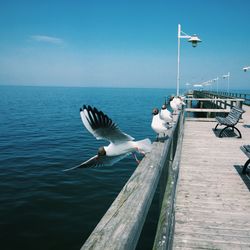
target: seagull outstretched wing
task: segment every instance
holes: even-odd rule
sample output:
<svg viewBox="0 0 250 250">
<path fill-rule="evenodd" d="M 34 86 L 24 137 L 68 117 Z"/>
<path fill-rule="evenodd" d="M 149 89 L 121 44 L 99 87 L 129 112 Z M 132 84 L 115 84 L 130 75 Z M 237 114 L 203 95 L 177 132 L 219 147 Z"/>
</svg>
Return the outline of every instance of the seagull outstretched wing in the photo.
<svg viewBox="0 0 250 250">
<path fill-rule="evenodd" d="M 115 144 L 118 144 L 125 141 L 129 141 L 134 140 L 134 138 L 122 132 L 114 122 L 105 114 L 101 111 L 98 111 L 95 107 L 93 108 L 89 106 L 84 105 L 80 110 L 80 115 L 83 123 L 87 130 L 96 137 L 96 139 L 100 140 L 101 139 L 107 140 Z"/>
<path fill-rule="evenodd" d="M 130 154 L 130 153 L 120 155 L 116 156 L 109 157 L 111 156 L 100 156 L 96 155 L 94 156 L 88 160 L 78 165 L 68 169 L 63 170 L 64 172 L 72 170 L 79 168 L 91 168 L 105 166 L 111 166 L 116 163 L 118 162 Z"/>
</svg>

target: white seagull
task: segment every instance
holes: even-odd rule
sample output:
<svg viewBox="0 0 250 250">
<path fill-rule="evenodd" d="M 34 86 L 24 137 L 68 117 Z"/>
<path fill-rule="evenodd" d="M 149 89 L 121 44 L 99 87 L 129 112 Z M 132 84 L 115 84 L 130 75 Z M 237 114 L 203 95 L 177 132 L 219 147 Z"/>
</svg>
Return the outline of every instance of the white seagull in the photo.
<svg viewBox="0 0 250 250">
<path fill-rule="evenodd" d="M 173 112 L 173 114 L 176 114 L 179 109 L 179 104 L 176 102 L 178 102 L 176 97 L 172 96 L 171 98 L 170 96 L 170 107 L 172 108 Z"/>
<path fill-rule="evenodd" d="M 183 101 L 181 97 L 177 96 L 177 97 L 172 96 L 171 98 L 170 96 L 170 105 L 173 110 L 173 114 L 177 114 L 177 111 L 182 109 L 182 106 L 185 105 L 186 105 L 184 101 Z"/>
<path fill-rule="evenodd" d="M 166 100 L 165 98 L 165 102 L 162 106 L 160 113 L 160 118 L 169 124 L 170 123 L 173 121 L 173 117 L 171 113 L 167 108 L 167 105 Z"/>
<path fill-rule="evenodd" d="M 182 105 L 186 105 L 186 103 L 184 102 L 186 98 L 185 96 L 179 96 L 179 97 L 181 101 Z"/>
<path fill-rule="evenodd" d="M 138 141 L 134 141 L 134 138 L 127 134 L 123 133 L 113 121 L 105 114 L 101 111 L 99 111 L 94 107 L 84 105 L 80 110 L 80 116 L 84 125 L 89 132 L 98 140 L 104 139 L 111 143 L 107 146 L 103 146 L 98 149 L 98 153 L 94 156 L 79 165 L 69 169 L 63 170 L 66 171 L 78 168 L 88 168 L 100 166 L 111 166 L 127 156 L 132 153 L 138 163 L 138 161 L 134 152 L 138 152 L 142 154 L 145 154 L 151 151 L 152 145 L 150 139 L 146 139 Z"/>
<path fill-rule="evenodd" d="M 169 127 L 168 126 L 167 122 L 165 120 L 161 119 L 159 112 L 160 111 L 156 108 L 154 108 L 152 112 L 153 116 L 151 124 L 152 129 L 159 135 L 160 134 L 164 134 L 164 136 Z"/>
<path fill-rule="evenodd" d="M 175 101 L 179 107 L 180 110 L 182 106 L 182 105 L 186 105 L 184 101 L 185 99 L 185 97 L 181 96 L 176 96 L 178 97 L 174 97 Z"/>
</svg>

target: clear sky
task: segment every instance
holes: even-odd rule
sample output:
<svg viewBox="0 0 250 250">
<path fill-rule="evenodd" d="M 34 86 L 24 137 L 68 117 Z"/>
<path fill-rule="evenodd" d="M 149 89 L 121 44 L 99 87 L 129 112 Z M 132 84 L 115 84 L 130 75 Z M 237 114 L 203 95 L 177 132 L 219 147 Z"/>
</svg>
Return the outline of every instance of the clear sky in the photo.
<svg viewBox="0 0 250 250">
<path fill-rule="evenodd" d="M 190 35 L 197 34 L 203 41 L 195 49 L 185 39 L 181 39 L 181 88 L 187 83 L 197 83 L 219 77 L 230 72 L 230 87 L 236 89 L 250 89 L 250 71 L 246 72 L 241 71 L 244 66 L 250 66 L 250 0 L 244 0 L 155 0 L 43 0 L 38 1 L 34 0 L 8 0 L 0 2 L 0 85 L 41 85 L 64 86 L 99 86 L 122 87 L 156 87 L 171 88 L 176 86 L 177 59 L 177 26 L 179 22 L 182 26 L 182 31 Z M 220 78 L 219 85 L 222 89 L 226 89 L 227 81 Z"/>
</svg>

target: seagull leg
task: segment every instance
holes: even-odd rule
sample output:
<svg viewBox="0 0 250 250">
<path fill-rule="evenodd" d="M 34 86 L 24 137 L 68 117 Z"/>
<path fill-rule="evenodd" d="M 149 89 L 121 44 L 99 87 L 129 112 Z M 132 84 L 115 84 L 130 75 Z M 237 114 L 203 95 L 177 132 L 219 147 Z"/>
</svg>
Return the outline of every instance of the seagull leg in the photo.
<svg viewBox="0 0 250 250">
<path fill-rule="evenodd" d="M 133 156 L 137 163 L 138 165 L 140 163 L 140 159 L 139 161 L 135 153 L 132 153 Z"/>
<path fill-rule="evenodd" d="M 146 153 L 142 150 L 141 150 L 137 147 L 135 147 L 135 149 L 136 151 L 144 156 L 145 156 Z M 137 155 L 135 154 L 134 152 L 135 156 Z"/>
</svg>

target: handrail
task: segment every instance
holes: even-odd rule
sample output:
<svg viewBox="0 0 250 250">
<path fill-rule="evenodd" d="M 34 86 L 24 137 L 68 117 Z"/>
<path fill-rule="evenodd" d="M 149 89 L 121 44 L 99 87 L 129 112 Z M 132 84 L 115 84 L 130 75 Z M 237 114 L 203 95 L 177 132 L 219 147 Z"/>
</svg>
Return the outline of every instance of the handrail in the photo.
<svg viewBox="0 0 250 250">
<path fill-rule="evenodd" d="M 203 99 L 203 101 L 207 101 L 204 99 L 210 99 L 211 97 L 212 101 L 210 102 L 216 103 L 218 106 L 222 107 L 223 104 L 224 106 L 224 108 L 230 107 L 231 109 L 234 105 L 234 102 L 236 107 L 242 108 L 243 102 L 244 104 L 245 99 L 239 98 L 224 98 L 227 96 L 222 96 L 213 92 L 205 91 L 194 91 L 194 93 L 193 94 L 196 99 Z M 219 105 L 218 104 L 219 102 Z"/>
<path fill-rule="evenodd" d="M 228 92 L 230 93 L 223 91 L 219 91 L 218 93 L 214 91 L 201 91 L 204 92 L 213 93 L 211 94 L 227 97 L 240 98 L 244 99 L 244 104 L 246 105 L 250 105 L 250 93 L 236 93 Z"/>
<path fill-rule="evenodd" d="M 242 98 L 215 98 L 217 99 L 213 98 L 185 98 L 185 101 L 191 100 L 194 101 L 192 100 L 201 101 L 212 101 L 216 100 L 223 101 L 236 101 L 234 102 L 239 101 L 244 101 L 244 99 Z"/>
<path fill-rule="evenodd" d="M 215 109 L 209 108 L 185 108 L 185 112 L 195 112 L 204 113 L 202 112 L 207 113 L 228 113 L 231 111 L 228 109 L 217 109 L 213 108 Z"/>
<path fill-rule="evenodd" d="M 187 98 L 185 99 L 187 106 L 186 104 L 185 111 L 186 111 L 188 120 L 190 120 L 190 112 L 191 113 L 203 113 L 202 115 L 202 119 L 204 119 L 204 113 L 205 113 L 207 121 L 216 116 L 217 113 L 229 113 L 232 107 L 237 106 L 235 107 L 242 108 L 245 99 L 221 96 L 208 91 L 198 91 L 196 90 L 191 93 L 188 93 Z M 197 101 L 198 107 L 193 107 L 192 103 L 194 102 L 192 101 Z M 192 117 L 191 119 L 200 119 L 200 117 L 198 118 L 194 118 Z"/>
<path fill-rule="evenodd" d="M 81 250 L 92 249 L 110 249 L 135 249 L 137 243 L 150 206 L 160 179 L 162 173 L 170 173 L 171 176 L 173 166 L 172 162 L 176 157 L 180 157 L 179 153 L 176 155 L 176 148 L 180 149 L 180 144 L 177 148 L 177 141 L 182 131 L 184 119 L 183 111 L 174 117 L 175 123 L 171 129 L 169 129 L 167 134 L 168 139 L 163 142 L 154 142 L 153 147 L 151 152 L 145 156 L 119 194 L 113 203 L 94 230 L 82 247 Z M 170 182 L 172 183 L 172 178 L 168 178 L 165 176 L 166 181 L 165 186 L 168 187 Z M 162 200 L 162 204 L 165 204 L 166 200 Z M 179 162 L 179 160 L 175 160 L 175 162 Z M 158 236 L 160 231 L 158 230 Z"/>
</svg>

